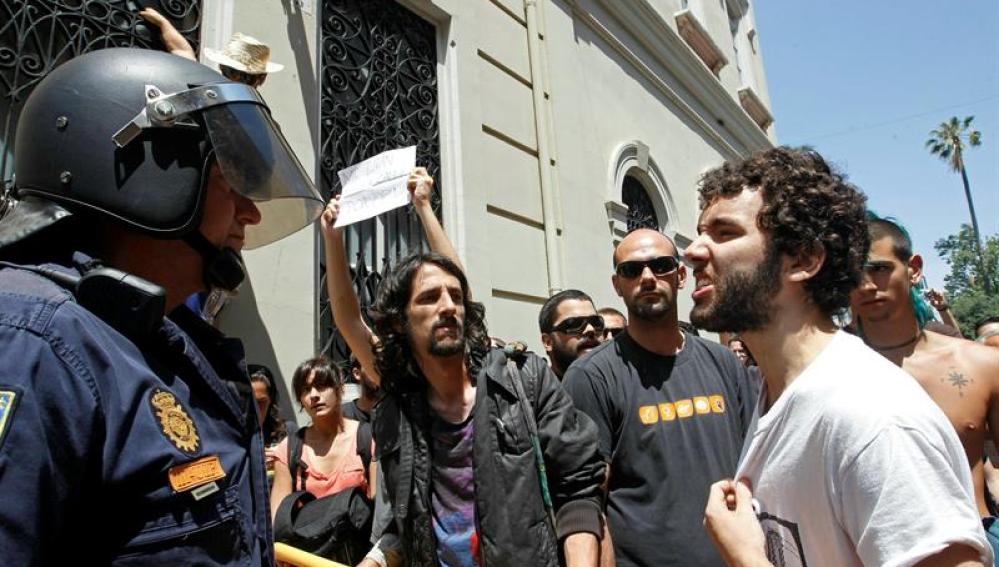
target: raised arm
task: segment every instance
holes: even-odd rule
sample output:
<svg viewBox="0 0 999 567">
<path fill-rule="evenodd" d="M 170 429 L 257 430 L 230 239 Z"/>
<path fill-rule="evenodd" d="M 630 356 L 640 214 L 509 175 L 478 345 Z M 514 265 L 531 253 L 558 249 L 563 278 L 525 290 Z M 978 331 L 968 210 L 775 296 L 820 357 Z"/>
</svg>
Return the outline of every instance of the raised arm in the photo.
<svg viewBox="0 0 999 567">
<path fill-rule="evenodd" d="M 326 278 L 328 295 L 334 323 L 354 355 L 369 378 L 378 385 L 382 382 L 376 369 L 372 344 L 373 334 L 363 319 L 359 302 L 351 280 L 344 242 L 343 228 L 333 228 L 339 211 L 339 200 L 335 196 L 328 204 L 321 217 L 321 228 L 325 246 Z"/>
<path fill-rule="evenodd" d="M 419 217 L 431 250 L 446 257 L 454 262 L 464 271 L 465 270 L 451 242 L 433 211 L 430 197 L 431 197 L 434 185 L 434 180 L 424 167 L 416 167 L 411 173 L 407 182 L 407 187 L 410 192 L 414 209 Z"/>
<path fill-rule="evenodd" d="M 153 8 L 145 8 L 139 12 L 139 16 L 160 30 L 161 38 L 166 48 L 169 53 L 189 59 L 193 61 L 197 61 L 196 55 L 188 42 L 166 18 Z"/>
<path fill-rule="evenodd" d="M 339 200 L 333 197 L 321 216 L 322 231 L 324 240 L 327 275 L 327 286 L 334 322 L 352 351 L 369 377 L 377 384 L 381 384 L 381 378 L 376 369 L 372 344 L 374 335 L 363 319 L 357 295 L 351 282 L 342 229 L 333 228 L 339 211 Z M 413 169 L 407 181 L 407 187 L 411 195 L 412 203 L 421 221 L 431 250 L 450 259 L 463 269 L 457 254 L 433 211 L 430 199 L 435 181 L 422 166 Z"/>
<path fill-rule="evenodd" d="M 946 297 L 943 292 L 935 289 L 929 289 L 926 296 L 932 307 L 939 313 L 942 322 L 960 332 L 961 330 L 959 324 L 950 309 Z"/>
</svg>

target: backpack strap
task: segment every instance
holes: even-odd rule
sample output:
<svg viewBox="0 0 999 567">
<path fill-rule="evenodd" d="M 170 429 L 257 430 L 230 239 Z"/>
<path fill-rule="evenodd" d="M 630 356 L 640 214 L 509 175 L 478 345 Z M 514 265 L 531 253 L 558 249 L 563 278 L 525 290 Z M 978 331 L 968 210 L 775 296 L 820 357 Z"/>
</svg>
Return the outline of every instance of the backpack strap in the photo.
<svg viewBox="0 0 999 567">
<path fill-rule="evenodd" d="M 287 455 L 287 459 L 289 470 L 292 480 L 292 492 L 305 491 L 307 475 L 308 465 L 301 461 L 301 455 L 304 443 L 304 438 L 306 427 L 305 425 L 288 436 Z M 298 485 L 300 474 L 301 486 Z"/>
<path fill-rule="evenodd" d="M 359 422 L 356 434 L 357 453 L 361 458 L 363 463 L 365 475 L 367 476 L 372 458 L 371 446 L 372 442 L 372 425 L 368 422 Z"/>
<path fill-rule="evenodd" d="M 516 392 L 522 415 L 529 434 L 540 482 L 542 500 L 547 512 L 553 533 L 557 533 L 554 509 L 548 486 L 546 467 L 540 441 L 537 424 L 532 402 L 525 391 L 522 382 L 534 378 L 531 372 L 527 370 L 526 361 L 522 360 L 520 365 L 512 358 L 508 356 L 505 369 Z"/>
</svg>

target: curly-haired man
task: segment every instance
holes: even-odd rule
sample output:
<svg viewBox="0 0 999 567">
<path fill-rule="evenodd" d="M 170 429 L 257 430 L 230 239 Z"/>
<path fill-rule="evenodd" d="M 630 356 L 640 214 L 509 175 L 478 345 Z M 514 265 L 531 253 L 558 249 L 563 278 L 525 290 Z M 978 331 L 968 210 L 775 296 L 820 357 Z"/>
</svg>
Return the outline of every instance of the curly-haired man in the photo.
<svg viewBox="0 0 999 567">
<path fill-rule="evenodd" d="M 757 357 L 765 382 L 735 480 L 713 484 L 705 513 L 705 525 L 729 565 L 992 565 L 992 554 L 978 517 L 966 457 L 957 436 L 945 416 L 910 376 L 850 335 L 837 329 L 832 318 L 849 305 L 850 292 L 859 284 L 869 244 L 863 195 L 813 151 L 778 147 L 723 166 L 705 175 L 700 191 L 702 212 L 698 222 L 699 237 L 685 250 L 696 280 L 691 321 L 709 330 L 738 332 Z"/>
</svg>

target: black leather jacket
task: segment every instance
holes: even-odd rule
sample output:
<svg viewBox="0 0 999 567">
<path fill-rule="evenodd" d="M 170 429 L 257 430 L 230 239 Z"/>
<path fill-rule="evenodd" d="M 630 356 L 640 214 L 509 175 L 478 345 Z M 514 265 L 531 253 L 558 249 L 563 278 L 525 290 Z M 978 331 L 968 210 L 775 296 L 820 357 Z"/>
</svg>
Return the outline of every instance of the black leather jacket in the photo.
<svg viewBox="0 0 999 567">
<path fill-rule="evenodd" d="M 553 566 L 559 564 L 558 541 L 573 533 L 588 532 L 602 536 L 600 501 L 605 465 L 598 454 L 596 425 L 576 408 L 544 361 L 531 353 L 518 360 L 519 373 L 536 418 L 558 529 L 557 537 L 552 531 L 543 502 L 538 469 L 527 429 L 509 372 L 503 372 L 508 358 L 501 349 L 490 351 L 478 375 L 474 418 L 475 507 L 482 558 L 486 566 Z M 430 412 L 424 392 L 388 396 L 375 410 L 374 437 L 394 518 L 386 533 L 397 532 L 408 565 L 437 566 L 437 561 L 430 509 Z"/>
</svg>

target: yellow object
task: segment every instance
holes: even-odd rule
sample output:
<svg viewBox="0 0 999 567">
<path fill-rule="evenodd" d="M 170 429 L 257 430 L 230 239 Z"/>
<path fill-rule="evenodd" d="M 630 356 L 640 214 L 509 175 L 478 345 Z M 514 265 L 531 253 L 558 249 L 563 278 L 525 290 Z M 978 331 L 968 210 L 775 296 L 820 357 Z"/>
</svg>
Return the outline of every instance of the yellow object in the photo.
<svg viewBox="0 0 999 567">
<path fill-rule="evenodd" d="M 168 472 L 168 477 L 171 485 L 175 492 L 182 492 L 213 481 L 222 479 L 226 476 L 221 464 L 220 459 L 217 455 L 212 455 L 197 460 L 173 467 Z"/>
<path fill-rule="evenodd" d="M 160 424 L 163 433 L 177 448 L 186 453 L 194 454 L 198 451 L 200 441 L 195 424 L 176 399 L 172 393 L 157 389 L 150 400 Z"/>
<path fill-rule="evenodd" d="M 315 555 L 280 542 L 275 542 L 275 555 L 278 562 L 300 567 L 349 567 L 340 563 L 329 560 Z"/>
</svg>

